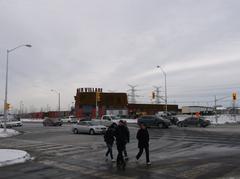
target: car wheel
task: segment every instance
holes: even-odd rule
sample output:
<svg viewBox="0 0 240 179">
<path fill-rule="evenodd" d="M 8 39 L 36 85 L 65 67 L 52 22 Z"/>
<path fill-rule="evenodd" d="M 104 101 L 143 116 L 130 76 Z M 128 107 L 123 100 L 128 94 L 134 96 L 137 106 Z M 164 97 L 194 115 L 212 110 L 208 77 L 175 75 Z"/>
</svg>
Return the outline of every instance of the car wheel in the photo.
<svg viewBox="0 0 240 179">
<path fill-rule="evenodd" d="M 73 131 L 74 134 L 78 134 L 78 130 L 75 128 Z"/>
<path fill-rule="evenodd" d="M 163 128 L 163 123 L 159 123 L 158 126 L 159 128 Z"/>
<path fill-rule="evenodd" d="M 93 129 L 90 129 L 89 133 L 90 135 L 94 135 L 95 133 Z"/>
</svg>

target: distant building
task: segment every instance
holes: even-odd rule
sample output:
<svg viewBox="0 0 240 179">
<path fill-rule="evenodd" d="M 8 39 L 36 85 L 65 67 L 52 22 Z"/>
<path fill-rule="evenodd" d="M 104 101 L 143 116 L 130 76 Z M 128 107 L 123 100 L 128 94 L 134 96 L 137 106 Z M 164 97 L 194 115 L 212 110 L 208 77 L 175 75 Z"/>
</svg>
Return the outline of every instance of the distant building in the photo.
<svg viewBox="0 0 240 179">
<path fill-rule="evenodd" d="M 88 116 L 94 118 L 96 117 L 96 107 L 97 93 L 99 93 L 100 100 L 97 104 L 98 108 L 98 116 L 102 117 L 100 116 L 107 114 L 118 115 L 123 116 L 127 116 L 129 115 L 134 117 L 145 114 L 154 114 L 158 112 L 159 111 L 164 111 L 165 109 L 165 105 L 161 104 L 128 104 L 128 100 L 127 95 L 126 93 L 103 92 L 101 88 L 78 88 L 76 93 L 75 100 L 75 115 L 80 118 Z M 168 105 L 168 111 L 177 112 L 178 110 L 178 105 Z"/>
<path fill-rule="evenodd" d="M 129 115 L 135 116 L 133 115 L 137 116 L 135 117 L 142 115 L 154 115 L 158 112 L 163 111 L 165 111 L 165 105 L 163 104 L 128 104 Z M 170 113 L 171 112 L 177 113 L 178 111 L 178 105 L 173 105 L 169 104 L 168 106 L 167 104 L 167 109 Z"/>
<path fill-rule="evenodd" d="M 209 114 L 213 113 L 214 109 L 215 108 L 203 106 L 183 106 L 182 109 L 182 114 L 193 114 L 197 113 L 204 114 Z"/>
<path fill-rule="evenodd" d="M 127 106 L 128 103 L 127 98 L 127 94 L 125 93 L 117 93 L 103 92 L 101 88 L 78 88 L 77 91 L 75 98 L 75 113 L 77 117 L 83 117 L 88 116 L 94 118 L 96 117 L 96 109 L 97 93 L 99 93 L 99 100 L 97 103 L 98 111 L 98 115 L 101 116 L 105 114 L 123 115 L 127 115 L 128 111 Z"/>
</svg>

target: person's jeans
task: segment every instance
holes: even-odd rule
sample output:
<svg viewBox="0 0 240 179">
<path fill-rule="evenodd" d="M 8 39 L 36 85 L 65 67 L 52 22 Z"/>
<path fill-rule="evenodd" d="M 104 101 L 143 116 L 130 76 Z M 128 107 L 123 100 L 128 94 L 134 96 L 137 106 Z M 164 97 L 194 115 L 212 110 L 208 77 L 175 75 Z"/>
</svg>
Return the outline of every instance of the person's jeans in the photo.
<svg viewBox="0 0 240 179">
<path fill-rule="evenodd" d="M 107 144 L 107 147 L 108 149 L 106 153 L 106 157 L 110 154 L 111 159 L 113 159 L 113 155 L 112 148 L 113 145 L 111 144 Z"/>
<path fill-rule="evenodd" d="M 136 157 L 137 161 L 141 156 L 142 154 L 144 149 L 145 149 L 146 157 L 146 161 L 147 163 L 150 162 L 149 157 L 149 147 L 147 146 L 143 147 L 141 147 L 140 146 L 139 151 Z"/>
<path fill-rule="evenodd" d="M 125 148 L 125 144 L 117 144 L 118 155 L 117 156 L 117 163 L 119 163 L 124 162 L 123 153 Z"/>
<path fill-rule="evenodd" d="M 127 157 L 128 157 L 127 150 L 126 149 L 126 145 L 125 145 L 124 149 L 123 153 L 124 151 L 124 156 Z"/>
</svg>

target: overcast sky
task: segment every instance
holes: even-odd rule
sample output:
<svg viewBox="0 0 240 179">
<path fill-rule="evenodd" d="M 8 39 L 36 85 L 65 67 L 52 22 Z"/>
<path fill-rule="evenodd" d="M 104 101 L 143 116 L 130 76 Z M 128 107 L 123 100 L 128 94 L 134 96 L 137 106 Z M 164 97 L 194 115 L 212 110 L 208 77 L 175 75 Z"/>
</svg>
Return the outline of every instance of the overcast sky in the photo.
<svg viewBox="0 0 240 179">
<path fill-rule="evenodd" d="M 0 100 L 2 105 L 4 97 L 6 49 L 10 49 L 21 44 L 30 43 L 33 48 L 21 48 L 9 54 L 9 101 L 15 108 L 19 108 L 19 101 L 23 101 L 25 106 L 38 109 L 45 108 L 48 103 L 52 110 L 57 108 L 57 95 L 49 90 L 55 89 L 61 92 L 63 108 L 67 109 L 73 100 L 78 87 L 101 87 L 106 91 L 110 90 L 126 92 L 129 84 L 138 85 L 138 102 L 150 102 L 150 94 L 154 86 L 160 86 L 164 89 L 163 73 L 155 67 L 160 64 L 167 74 L 169 101 L 178 103 L 182 105 L 196 104 L 213 105 L 214 94 L 220 97 L 229 96 L 224 105 L 230 105 L 231 93 L 239 90 L 240 62 L 240 1 L 236 0 L 120 0 L 90 0 L 86 1 L 80 0 L 0 0 Z"/>
</svg>

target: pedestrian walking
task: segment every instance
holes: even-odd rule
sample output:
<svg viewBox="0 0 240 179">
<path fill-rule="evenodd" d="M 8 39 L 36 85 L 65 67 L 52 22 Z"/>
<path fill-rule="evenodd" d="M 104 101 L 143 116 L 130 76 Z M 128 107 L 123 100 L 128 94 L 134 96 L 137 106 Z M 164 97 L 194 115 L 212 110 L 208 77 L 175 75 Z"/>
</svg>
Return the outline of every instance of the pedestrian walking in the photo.
<svg viewBox="0 0 240 179">
<path fill-rule="evenodd" d="M 145 125 L 143 124 L 139 124 L 140 128 L 137 133 L 137 136 L 136 137 L 138 141 L 138 145 L 139 151 L 136 157 L 136 161 L 138 161 L 141 156 L 143 152 L 143 150 L 145 150 L 146 158 L 146 163 L 147 165 L 151 165 L 151 163 L 149 157 L 149 134 L 147 129 Z"/>
<path fill-rule="evenodd" d="M 114 140 L 114 126 L 111 125 L 107 130 L 105 134 L 104 135 L 104 140 L 106 143 L 107 147 L 107 151 L 105 157 L 106 155 L 106 161 L 108 160 L 108 156 L 110 153 L 111 160 L 112 162 L 116 162 L 115 161 L 113 157 L 113 153 L 112 149 L 114 142 L 115 138 Z"/>
<path fill-rule="evenodd" d="M 130 134 L 129 129 L 127 125 L 127 123 L 128 122 L 124 121 L 124 126 L 126 127 L 127 137 L 127 141 L 126 139 L 127 143 L 126 144 L 129 143 L 130 141 Z M 129 159 L 128 156 L 126 148 L 126 146 L 125 144 L 124 152 L 124 159 L 127 160 Z"/>
<path fill-rule="evenodd" d="M 128 139 L 128 133 L 127 129 L 124 125 L 124 122 L 121 120 L 120 119 L 118 126 L 117 125 L 115 133 L 116 139 L 116 143 L 118 152 L 117 159 L 117 166 L 120 167 L 125 168 L 125 161 L 123 157 L 123 153 Z"/>
</svg>

